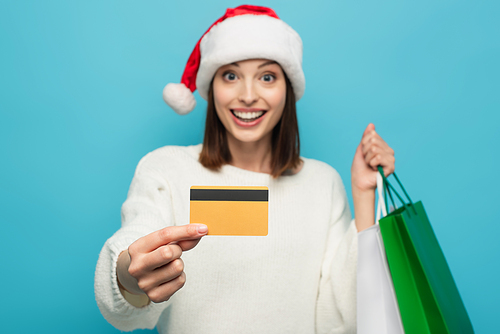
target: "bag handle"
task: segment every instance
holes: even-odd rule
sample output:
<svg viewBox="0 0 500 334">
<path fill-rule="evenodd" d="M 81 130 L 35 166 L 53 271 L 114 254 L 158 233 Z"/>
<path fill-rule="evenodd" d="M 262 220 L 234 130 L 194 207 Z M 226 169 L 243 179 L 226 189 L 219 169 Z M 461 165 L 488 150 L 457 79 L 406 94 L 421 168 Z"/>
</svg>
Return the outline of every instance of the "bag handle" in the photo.
<svg viewBox="0 0 500 334">
<path fill-rule="evenodd" d="M 395 208 L 396 208 L 394 201 L 391 194 L 391 189 L 396 194 L 403 205 L 407 205 L 399 194 L 389 182 L 385 176 L 383 172 L 383 169 L 381 165 L 377 166 L 379 173 L 381 176 L 383 180 L 384 187 L 384 192 L 387 190 L 388 193 L 392 203 Z M 414 205 L 395 172 L 393 174 L 396 179 L 396 180 L 403 191 L 406 197 L 410 203 L 410 205 L 413 209 L 414 213 L 417 214 L 416 210 L 414 207 Z M 388 212 L 387 203 L 387 199 L 385 202 L 386 209 Z"/>
<path fill-rule="evenodd" d="M 385 189 L 383 189 L 384 187 L 383 180 L 380 174 L 378 172 L 377 175 L 377 181 L 378 201 L 375 224 L 379 223 L 381 211 L 384 218 L 387 214 L 387 208 L 385 204 L 386 200 L 386 198 L 384 202 Z"/>
</svg>

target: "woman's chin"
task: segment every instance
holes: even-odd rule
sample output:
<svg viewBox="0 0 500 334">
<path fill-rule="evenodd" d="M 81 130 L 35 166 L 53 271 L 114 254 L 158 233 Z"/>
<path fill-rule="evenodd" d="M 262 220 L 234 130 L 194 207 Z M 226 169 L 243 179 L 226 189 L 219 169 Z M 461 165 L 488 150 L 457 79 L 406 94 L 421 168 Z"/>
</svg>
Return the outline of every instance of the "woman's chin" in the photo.
<svg viewBox="0 0 500 334">
<path fill-rule="evenodd" d="M 262 140 L 265 136 L 259 131 L 253 131 L 258 129 L 253 129 L 251 130 L 237 130 L 235 131 L 231 134 L 234 140 L 241 143 L 255 143 Z"/>
</svg>

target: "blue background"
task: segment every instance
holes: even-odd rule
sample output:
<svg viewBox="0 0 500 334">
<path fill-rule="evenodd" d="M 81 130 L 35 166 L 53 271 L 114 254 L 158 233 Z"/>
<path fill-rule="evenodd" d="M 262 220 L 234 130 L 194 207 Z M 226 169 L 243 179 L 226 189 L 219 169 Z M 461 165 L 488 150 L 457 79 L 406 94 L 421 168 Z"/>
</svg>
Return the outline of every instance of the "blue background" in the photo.
<svg viewBox="0 0 500 334">
<path fill-rule="evenodd" d="M 188 56 L 203 33 L 228 8 L 242 4 L 234 1 L 40 1 L 2 1 L 0 13 L 0 185 L 2 265 L 0 273 L 2 333 L 119 333 L 101 317 L 93 295 L 94 268 L 102 245 L 120 226 L 120 211 L 138 160 L 148 152 L 165 145 L 187 145 L 202 142 L 206 102 L 196 93 L 198 107 L 188 116 L 178 116 L 163 102 L 161 92 L 166 83 L 179 81 Z M 498 327 L 499 273 L 499 210 L 500 76 L 499 1 L 308 1 L 288 0 L 253 3 L 271 7 L 302 36 L 304 44 L 304 68 L 307 83 L 306 94 L 297 104 L 303 156 L 323 160 L 335 167 L 343 178 L 351 204 L 350 167 L 355 150 L 369 121 L 396 152 L 396 171 L 412 198 L 424 203 L 477 333 L 489 333 Z"/>
</svg>

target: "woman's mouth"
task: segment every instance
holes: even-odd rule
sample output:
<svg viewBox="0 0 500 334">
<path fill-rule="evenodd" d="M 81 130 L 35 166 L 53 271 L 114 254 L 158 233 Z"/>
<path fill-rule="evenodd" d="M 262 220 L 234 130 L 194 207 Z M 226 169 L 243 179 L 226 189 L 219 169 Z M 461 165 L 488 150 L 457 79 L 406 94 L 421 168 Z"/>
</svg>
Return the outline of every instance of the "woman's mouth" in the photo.
<svg viewBox="0 0 500 334">
<path fill-rule="evenodd" d="M 251 112 L 245 111 L 245 112 L 232 109 L 230 109 L 231 113 L 239 120 L 243 122 L 248 123 L 253 122 L 262 117 L 262 116 L 267 112 L 263 110 L 255 111 L 249 111 Z"/>
</svg>

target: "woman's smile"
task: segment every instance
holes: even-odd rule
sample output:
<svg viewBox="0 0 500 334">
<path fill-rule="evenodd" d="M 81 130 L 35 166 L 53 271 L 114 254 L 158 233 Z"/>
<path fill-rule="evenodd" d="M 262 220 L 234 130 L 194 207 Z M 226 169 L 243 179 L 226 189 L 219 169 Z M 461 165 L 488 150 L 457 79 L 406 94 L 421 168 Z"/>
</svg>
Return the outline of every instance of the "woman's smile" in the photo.
<svg viewBox="0 0 500 334">
<path fill-rule="evenodd" d="M 260 123 L 263 119 L 267 111 L 262 109 L 254 108 L 233 108 L 235 109 L 230 109 L 233 119 L 237 125 L 245 127 L 251 127 L 256 125 Z"/>
</svg>

